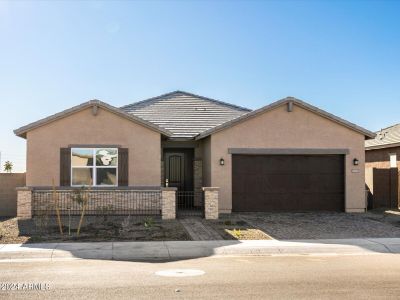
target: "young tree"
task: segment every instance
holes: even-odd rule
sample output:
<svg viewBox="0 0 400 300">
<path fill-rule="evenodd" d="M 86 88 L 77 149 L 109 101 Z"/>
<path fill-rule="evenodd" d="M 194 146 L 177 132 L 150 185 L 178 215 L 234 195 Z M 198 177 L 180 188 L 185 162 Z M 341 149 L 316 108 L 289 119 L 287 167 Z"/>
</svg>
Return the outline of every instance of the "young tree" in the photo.
<svg viewBox="0 0 400 300">
<path fill-rule="evenodd" d="M 8 161 L 6 161 L 4 165 L 4 171 L 8 173 L 11 173 L 12 171 L 13 166 L 12 162 Z"/>
</svg>

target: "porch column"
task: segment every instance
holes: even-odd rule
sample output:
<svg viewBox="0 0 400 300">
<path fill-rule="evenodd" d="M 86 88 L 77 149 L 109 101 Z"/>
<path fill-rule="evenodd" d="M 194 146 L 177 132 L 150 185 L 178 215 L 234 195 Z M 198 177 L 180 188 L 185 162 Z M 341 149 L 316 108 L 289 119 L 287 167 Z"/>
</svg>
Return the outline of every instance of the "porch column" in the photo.
<svg viewBox="0 0 400 300">
<path fill-rule="evenodd" d="M 172 219 L 176 219 L 176 194 L 177 188 L 173 187 L 166 187 L 161 189 L 161 193 L 162 211 L 162 219 L 165 220 Z"/>
<path fill-rule="evenodd" d="M 219 199 L 219 188 L 217 187 L 203 187 L 204 195 L 204 203 L 205 215 L 205 219 L 214 219 L 214 220 L 219 218 L 219 209 L 218 205 Z"/>
<path fill-rule="evenodd" d="M 161 160 L 161 184 L 159 185 L 164 186 L 165 186 L 165 165 L 164 160 Z"/>
<path fill-rule="evenodd" d="M 194 204 L 197 208 L 198 207 L 202 206 L 202 197 L 203 177 L 203 173 L 202 171 L 203 163 L 201 159 L 195 159 L 193 165 L 194 186 Z"/>
<path fill-rule="evenodd" d="M 16 187 L 17 193 L 17 216 L 18 218 L 31 219 L 32 217 L 32 189 L 28 187 L 18 187 L 17 189 Z"/>
</svg>

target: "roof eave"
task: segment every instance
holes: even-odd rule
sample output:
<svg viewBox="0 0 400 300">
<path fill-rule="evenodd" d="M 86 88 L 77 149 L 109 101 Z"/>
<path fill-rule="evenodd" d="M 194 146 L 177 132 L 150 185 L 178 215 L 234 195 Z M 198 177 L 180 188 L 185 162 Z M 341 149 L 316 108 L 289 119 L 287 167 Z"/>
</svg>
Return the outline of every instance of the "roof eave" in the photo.
<svg viewBox="0 0 400 300">
<path fill-rule="evenodd" d="M 365 149 L 367 151 L 371 150 L 375 150 L 389 148 L 400 147 L 400 142 L 398 142 L 396 143 L 386 144 L 370 146 L 366 146 Z"/>
<path fill-rule="evenodd" d="M 14 134 L 22 138 L 26 138 L 27 132 L 55 121 L 63 118 L 90 107 L 97 106 L 127 119 L 131 121 L 153 130 L 158 132 L 168 137 L 172 135 L 171 132 L 145 120 L 131 114 L 125 112 L 113 106 L 99 100 L 91 100 L 50 116 L 31 123 L 14 130 Z"/>
<path fill-rule="evenodd" d="M 195 137 L 181 137 L 171 136 L 173 137 L 168 137 L 168 140 L 171 141 L 191 141 L 195 140 Z"/>
<path fill-rule="evenodd" d="M 293 97 L 287 97 L 282 99 L 258 109 L 250 112 L 206 131 L 196 136 L 196 140 L 198 140 L 206 137 L 220 131 L 233 126 L 246 120 L 254 117 L 260 114 L 271 110 L 287 103 L 291 102 L 301 107 L 333 121 L 362 134 L 368 139 L 375 138 L 376 134 L 355 124 L 352 123 L 318 108 L 307 103 L 303 101 Z"/>
</svg>

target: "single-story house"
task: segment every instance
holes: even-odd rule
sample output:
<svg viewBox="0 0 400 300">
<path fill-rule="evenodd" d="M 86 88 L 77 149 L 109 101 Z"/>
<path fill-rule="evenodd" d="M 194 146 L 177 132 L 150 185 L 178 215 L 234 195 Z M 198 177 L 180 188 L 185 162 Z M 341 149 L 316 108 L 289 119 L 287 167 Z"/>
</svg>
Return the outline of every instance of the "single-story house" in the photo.
<svg viewBox="0 0 400 300">
<path fill-rule="evenodd" d="M 181 91 L 176 91 L 118 108 L 97 100 L 92 100 L 17 129 L 14 134 L 27 140 L 27 166 L 26 183 L 28 187 L 50 187 L 53 181 L 60 187 L 91 185 L 95 188 L 157 187 L 164 186 L 175 187 L 182 192 L 201 192 L 203 186 L 219 188 L 218 213 L 265 211 L 330 211 L 362 212 L 366 210 L 364 166 L 365 157 L 364 140 L 375 137 L 374 133 L 293 97 L 288 97 L 253 111 L 239 106 Z"/>
<path fill-rule="evenodd" d="M 370 207 L 373 208 L 385 207 L 396 208 L 399 206 L 399 174 L 398 170 L 400 166 L 400 123 L 392 126 L 382 129 L 376 133 L 376 138 L 365 141 L 366 159 L 366 181 L 370 194 Z"/>
</svg>

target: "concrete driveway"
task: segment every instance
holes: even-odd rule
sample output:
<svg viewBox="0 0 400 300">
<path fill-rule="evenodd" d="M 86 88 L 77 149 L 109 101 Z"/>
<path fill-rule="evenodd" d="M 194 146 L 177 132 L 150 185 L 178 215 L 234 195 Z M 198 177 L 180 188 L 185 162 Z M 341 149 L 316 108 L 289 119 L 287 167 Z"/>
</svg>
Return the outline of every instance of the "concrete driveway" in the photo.
<svg viewBox="0 0 400 300">
<path fill-rule="evenodd" d="M 400 237 L 400 215 L 395 215 L 387 217 L 380 213 L 360 213 L 356 214 L 348 213 L 316 212 L 306 212 L 302 213 L 246 213 L 236 214 L 237 217 L 242 219 L 252 226 L 259 228 L 267 234 L 276 239 L 282 240 L 315 239 L 343 239 L 366 238 L 387 238 Z"/>
</svg>

